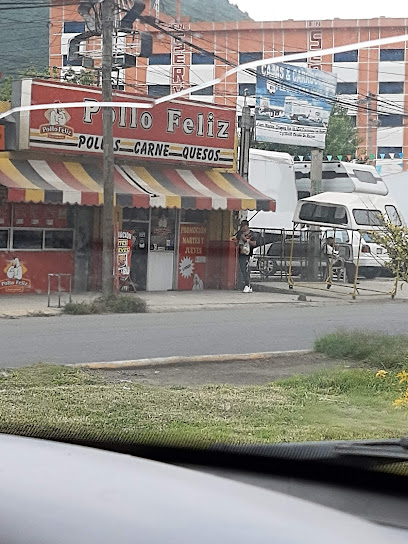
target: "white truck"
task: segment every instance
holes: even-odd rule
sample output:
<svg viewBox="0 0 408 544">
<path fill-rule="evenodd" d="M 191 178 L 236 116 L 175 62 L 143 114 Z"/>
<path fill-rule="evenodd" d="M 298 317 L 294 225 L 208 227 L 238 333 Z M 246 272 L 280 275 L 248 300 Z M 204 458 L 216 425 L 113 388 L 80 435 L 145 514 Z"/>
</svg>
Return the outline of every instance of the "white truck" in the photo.
<svg viewBox="0 0 408 544">
<path fill-rule="evenodd" d="M 249 167 L 249 183 L 265 194 L 276 200 L 276 212 L 260 212 L 249 217 L 251 229 L 263 229 L 265 245 L 255 249 L 250 268 L 259 270 L 264 277 L 274 274 L 276 270 L 287 268 L 287 255 L 281 256 L 282 249 L 289 243 L 277 235 L 278 229 L 292 230 L 294 215 L 298 199 L 310 197 L 310 162 L 294 162 L 290 154 L 251 149 Z M 348 162 L 329 161 L 323 164 L 322 193 L 351 193 L 374 196 L 386 199 L 388 204 L 391 202 L 387 186 L 373 166 L 359 164 Z M 370 239 L 366 232 L 363 236 L 363 252 L 360 258 L 360 272 L 367 278 L 376 277 L 381 271 L 388 257 L 384 249 Z M 359 233 L 345 232 L 341 235 L 343 243 L 347 237 L 353 259 L 357 260 L 357 249 L 359 245 Z M 276 229 L 275 233 L 271 234 L 272 229 Z M 320 193 L 319 198 L 325 198 Z M 286 238 L 285 232 L 282 238 Z"/>
</svg>

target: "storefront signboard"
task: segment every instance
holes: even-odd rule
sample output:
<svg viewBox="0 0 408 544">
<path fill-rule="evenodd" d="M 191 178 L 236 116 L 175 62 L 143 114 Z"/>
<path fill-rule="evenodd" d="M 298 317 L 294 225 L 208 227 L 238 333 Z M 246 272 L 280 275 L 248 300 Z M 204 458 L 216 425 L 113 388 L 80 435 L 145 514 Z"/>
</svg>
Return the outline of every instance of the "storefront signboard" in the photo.
<svg viewBox="0 0 408 544">
<path fill-rule="evenodd" d="M 114 155 L 127 159 L 140 159 L 144 161 L 156 161 L 180 164 L 230 168 L 234 168 L 236 163 L 235 148 L 235 138 L 236 114 L 234 108 L 184 100 L 178 100 L 150 107 L 142 108 L 123 107 L 113 108 Z M 24 98 L 24 105 L 55 104 L 52 108 L 21 113 L 19 120 L 20 131 L 18 140 L 20 149 L 51 150 L 55 153 L 102 156 L 103 150 L 102 109 L 98 104 L 101 100 L 101 89 L 47 81 L 23 80 L 21 94 Z M 118 102 L 143 102 L 149 107 L 152 103 L 152 99 L 116 90 L 113 101 Z M 63 104 L 72 102 L 88 104 L 86 108 L 64 108 Z"/>
</svg>

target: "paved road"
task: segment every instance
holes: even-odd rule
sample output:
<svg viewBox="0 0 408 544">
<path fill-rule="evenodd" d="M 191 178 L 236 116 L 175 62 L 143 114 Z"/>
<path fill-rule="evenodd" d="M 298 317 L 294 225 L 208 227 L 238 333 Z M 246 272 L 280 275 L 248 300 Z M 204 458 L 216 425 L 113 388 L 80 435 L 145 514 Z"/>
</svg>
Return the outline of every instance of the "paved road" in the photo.
<svg viewBox="0 0 408 544">
<path fill-rule="evenodd" d="M 324 333 L 340 329 L 362 328 L 404 333 L 408 332 L 408 304 L 401 301 L 380 303 L 363 303 L 314 306 L 302 305 L 276 305 L 270 308 L 258 308 L 211 311 L 195 311 L 174 313 L 95 316 L 72 316 L 28 318 L 13 320 L 0 320 L 0 364 L 4 367 L 17 367 L 41 361 L 45 362 L 68 363 L 122 360 L 179 355 L 194 355 L 260 352 L 280 350 L 311 348 L 316 337 Z"/>
</svg>

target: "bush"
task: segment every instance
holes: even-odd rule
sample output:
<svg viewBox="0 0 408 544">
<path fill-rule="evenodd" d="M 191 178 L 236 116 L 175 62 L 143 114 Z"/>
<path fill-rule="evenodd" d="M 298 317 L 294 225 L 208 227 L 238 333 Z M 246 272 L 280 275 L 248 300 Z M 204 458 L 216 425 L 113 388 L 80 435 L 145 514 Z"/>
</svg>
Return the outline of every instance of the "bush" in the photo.
<svg viewBox="0 0 408 544">
<path fill-rule="evenodd" d="M 74 302 L 68 303 L 63 307 L 63 312 L 67 314 L 74 315 L 107 314 L 105 313 L 146 313 L 147 309 L 145 301 L 134 295 L 110 295 L 108 296 L 101 296 L 90 302 Z"/>
<path fill-rule="evenodd" d="M 366 363 L 377 368 L 394 368 L 401 369 L 406 363 L 406 359 L 408 355 L 408 336 L 404 335 L 390 335 L 381 333 L 361 331 L 352 331 L 350 332 L 340 332 L 329 334 L 316 340 L 314 347 L 315 351 L 323 353 L 332 358 L 345 358 Z"/>
</svg>

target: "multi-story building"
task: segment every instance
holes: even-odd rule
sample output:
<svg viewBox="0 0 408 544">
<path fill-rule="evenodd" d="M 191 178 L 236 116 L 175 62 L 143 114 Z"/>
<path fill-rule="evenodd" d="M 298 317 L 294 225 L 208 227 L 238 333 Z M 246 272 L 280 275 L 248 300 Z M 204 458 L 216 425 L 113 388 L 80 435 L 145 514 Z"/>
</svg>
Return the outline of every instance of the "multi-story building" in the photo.
<svg viewBox="0 0 408 544">
<path fill-rule="evenodd" d="M 134 89 L 137 93 L 159 96 L 169 94 L 171 90 L 189 87 L 223 76 L 230 67 L 253 60 L 291 54 L 313 49 L 317 55 L 310 59 L 302 59 L 296 64 L 332 72 L 337 76 L 339 103 L 349 104 L 348 111 L 355 121 L 360 139 L 360 153 L 375 154 L 377 164 L 393 163 L 395 170 L 408 168 L 408 130 L 405 123 L 408 100 L 407 44 L 403 42 L 385 46 L 328 55 L 321 55 L 318 51 L 332 47 L 406 34 L 408 26 L 408 19 L 375 18 L 363 20 L 343 20 L 263 22 L 244 21 L 221 23 L 207 22 L 183 23 L 185 40 L 199 47 L 201 51 L 186 46 L 184 51 L 175 50 L 175 40 L 167 34 L 169 24 L 163 24 L 164 32 L 148 27 L 139 28 L 154 32 L 154 54 L 148 59 L 138 59 L 136 65 L 119 74 L 120 83 L 127 90 Z M 66 68 L 68 44 L 71 37 L 85 28 L 73 5 L 51 8 L 50 65 Z M 237 106 L 238 115 L 242 106 L 245 94 L 254 97 L 256 77 L 248 72 L 239 72 L 213 86 L 190 95 L 192 99 Z"/>
</svg>

